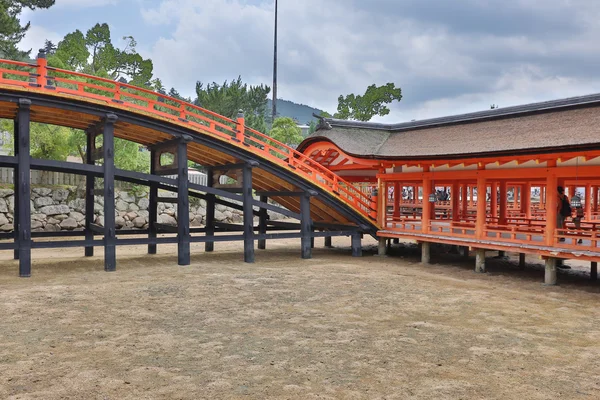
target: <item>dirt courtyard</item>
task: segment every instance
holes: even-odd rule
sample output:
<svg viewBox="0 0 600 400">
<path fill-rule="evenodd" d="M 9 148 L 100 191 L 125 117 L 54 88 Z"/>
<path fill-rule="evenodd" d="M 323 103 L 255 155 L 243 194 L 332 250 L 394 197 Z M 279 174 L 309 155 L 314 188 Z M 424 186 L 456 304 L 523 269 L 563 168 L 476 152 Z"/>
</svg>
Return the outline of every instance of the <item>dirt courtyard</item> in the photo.
<svg viewBox="0 0 600 400">
<path fill-rule="evenodd" d="M 312 260 L 300 260 L 297 240 L 271 241 L 266 251 L 256 251 L 256 264 L 242 264 L 242 243 L 216 243 L 214 254 L 203 253 L 203 244 L 192 244 L 192 266 L 177 267 L 175 246 L 159 246 L 159 255 L 146 257 L 144 246 L 117 248 L 117 273 L 104 273 L 102 257 L 83 258 L 83 249 L 33 251 L 32 279 L 18 279 L 17 266 L 9 251 L 0 252 L 0 399 L 559 399 L 600 399 L 600 283 L 589 283 L 585 274 L 576 268 L 559 274 L 559 287 L 543 287 L 543 266 L 531 264 L 524 272 L 507 260 L 490 260 L 487 274 L 473 273 L 474 261 L 451 255 L 433 257 L 434 265 L 422 265 L 414 248 L 396 248 L 389 257 L 374 256 L 375 241 L 367 239 L 363 258 L 351 258 L 348 238 L 335 238 L 334 249 L 323 249 L 319 239 Z"/>
</svg>

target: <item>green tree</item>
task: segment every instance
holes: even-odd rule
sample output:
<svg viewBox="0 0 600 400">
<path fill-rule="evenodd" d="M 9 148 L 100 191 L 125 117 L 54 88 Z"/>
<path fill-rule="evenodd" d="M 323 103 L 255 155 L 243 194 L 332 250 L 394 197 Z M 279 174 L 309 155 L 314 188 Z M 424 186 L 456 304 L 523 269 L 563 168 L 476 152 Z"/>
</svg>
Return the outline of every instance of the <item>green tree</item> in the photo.
<svg viewBox="0 0 600 400">
<path fill-rule="evenodd" d="M 58 68 L 61 64 L 63 69 L 66 69 L 76 71 L 81 71 L 86 68 L 90 53 L 87 47 L 84 35 L 81 31 L 77 30 L 76 31 L 68 34 L 58 44 L 55 54 L 52 56 L 48 57 L 49 64 Z"/>
<path fill-rule="evenodd" d="M 338 105 L 337 112 L 333 117 L 339 119 L 348 119 L 360 121 L 369 121 L 374 115 L 383 116 L 388 115 L 390 111 L 386 104 L 401 100 L 402 96 L 400 88 L 396 88 L 394 83 L 388 83 L 385 85 L 378 87 L 374 84 L 368 87 L 364 95 L 358 95 L 350 94 L 344 97 L 341 94 L 338 99 Z"/>
<path fill-rule="evenodd" d="M 229 118 L 235 119 L 239 110 L 244 110 L 246 125 L 261 132 L 266 132 L 265 116 L 267 104 L 267 97 L 270 91 L 270 87 L 264 85 L 250 86 L 242 82 L 241 77 L 229 82 L 225 81 L 221 86 L 215 82 L 206 86 L 201 82 L 196 82 L 196 93 L 197 97 L 195 101 L 196 105 L 225 116 Z"/>
<path fill-rule="evenodd" d="M 302 135 L 301 130 L 293 119 L 288 117 L 276 118 L 270 133 L 270 137 L 278 141 L 288 145 L 296 145 L 300 143 L 303 139 Z"/>
<path fill-rule="evenodd" d="M 311 120 L 309 124 L 308 136 L 309 135 L 310 135 L 316 131 L 317 123 L 313 120 Z"/>
<path fill-rule="evenodd" d="M 32 10 L 39 8 L 48 8 L 55 4 L 55 0 L 0 0 L 0 57 L 5 58 L 21 60 L 29 57 L 31 50 L 27 51 L 20 51 L 17 47 L 18 43 L 22 40 L 30 26 L 29 21 L 25 26 L 21 26 L 19 16 L 24 8 L 28 8 Z"/>
</svg>

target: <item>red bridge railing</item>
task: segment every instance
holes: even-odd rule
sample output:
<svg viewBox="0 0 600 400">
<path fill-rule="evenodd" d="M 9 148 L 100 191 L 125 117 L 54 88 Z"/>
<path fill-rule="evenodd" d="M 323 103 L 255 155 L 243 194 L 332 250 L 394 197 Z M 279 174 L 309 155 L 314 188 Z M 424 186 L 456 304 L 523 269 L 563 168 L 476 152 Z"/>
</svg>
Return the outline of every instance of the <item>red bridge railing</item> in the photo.
<svg viewBox="0 0 600 400">
<path fill-rule="evenodd" d="M 31 91 L 75 96 L 101 102 L 111 106 L 143 112 L 153 116 L 157 116 L 193 127 L 222 140 L 226 140 L 240 147 L 249 148 L 266 159 L 296 173 L 328 191 L 332 192 L 367 218 L 373 219 L 371 201 L 367 195 L 320 164 L 283 143 L 279 142 L 264 134 L 245 126 L 244 117 L 240 116 L 236 121 L 190 103 L 149 90 L 113 80 L 47 66 L 47 59 L 39 57 L 34 64 L 0 59 L 0 85 L 25 89 Z"/>
</svg>

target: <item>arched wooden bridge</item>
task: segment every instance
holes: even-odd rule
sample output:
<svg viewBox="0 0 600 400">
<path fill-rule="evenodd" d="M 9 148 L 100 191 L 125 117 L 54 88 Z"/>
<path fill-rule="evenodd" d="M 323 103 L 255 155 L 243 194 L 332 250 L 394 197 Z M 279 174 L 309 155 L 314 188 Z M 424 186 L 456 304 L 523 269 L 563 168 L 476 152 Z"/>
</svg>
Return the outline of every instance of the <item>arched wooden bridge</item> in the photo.
<svg viewBox="0 0 600 400">
<path fill-rule="evenodd" d="M 105 269 L 111 271 L 116 269 L 115 245 L 148 244 L 149 253 L 154 253 L 159 243 L 178 243 L 179 265 L 190 264 L 190 242 L 206 242 L 206 251 L 212 251 L 214 241 L 244 240 L 244 261 L 254 261 L 254 241 L 258 239 L 258 248 L 264 248 L 266 239 L 301 237 L 302 258 L 311 257 L 311 241 L 316 237 L 350 236 L 354 255 L 360 255 L 360 240 L 362 233 L 375 234 L 377 229 L 370 198 L 358 189 L 310 158 L 246 126 L 242 112 L 235 121 L 192 104 L 133 86 L 84 74 L 48 67 L 42 54 L 35 64 L 0 60 L 0 118 L 14 120 L 15 156 L 0 156 L 0 166 L 15 168 L 15 194 L 14 233 L 3 234 L 5 241 L 0 242 L 0 249 L 13 250 L 20 261 L 20 276 L 29 276 L 31 272 L 31 248 L 85 247 L 85 255 L 93 255 L 93 246 L 104 246 Z M 31 232 L 30 173 L 32 169 L 86 174 L 86 226 L 84 232 Z M 86 164 L 34 159 L 30 157 L 30 121 L 80 129 L 87 133 Z M 146 185 L 150 188 L 149 227 L 147 231 L 117 231 L 115 227 L 114 179 Z M 114 163 L 114 137 L 142 144 L 151 150 L 151 174 L 146 174 L 116 169 Z M 157 223 L 157 203 L 166 200 L 158 197 L 158 189 L 177 192 L 178 225 L 175 229 Z M 206 228 L 190 228 L 188 195 L 205 199 L 208 203 Z M 217 224 L 214 220 L 215 203 L 244 210 L 242 225 Z M 101 192 L 104 196 L 104 226 L 94 225 L 94 180 L 103 179 Z M 206 187 L 188 182 L 188 159 L 206 167 L 209 179 Z M 220 188 L 212 184 L 220 174 L 235 178 L 239 184 L 236 188 Z M 267 210 L 275 211 L 301 221 L 297 223 L 276 223 L 268 220 Z M 173 154 L 174 161 L 168 165 L 161 164 L 163 153 Z M 44 240 L 44 238 L 69 236 L 70 240 Z M 145 237 L 121 237 L 129 232 Z M 259 217 L 258 227 L 253 222 L 255 214 Z M 172 233 L 177 235 L 156 235 L 160 233 Z M 164 177 L 177 174 L 177 179 Z M 269 198 L 282 206 L 269 203 Z"/>
</svg>

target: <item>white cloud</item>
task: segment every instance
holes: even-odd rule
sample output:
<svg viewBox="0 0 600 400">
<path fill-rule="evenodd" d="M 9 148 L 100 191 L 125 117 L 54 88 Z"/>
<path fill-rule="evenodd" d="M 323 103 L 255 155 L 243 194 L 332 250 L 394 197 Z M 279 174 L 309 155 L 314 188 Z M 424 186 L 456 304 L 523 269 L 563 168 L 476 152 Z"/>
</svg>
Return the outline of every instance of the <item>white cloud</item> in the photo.
<svg viewBox="0 0 600 400">
<path fill-rule="evenodd" d="M 117 4 L 120 0 L 56 0 L 54 7 L 57 8 L 69 8 L 73 7 L 76 8 L 89 8 L 96 7 L 96 8 L 105 6 L 109 5 L 113 5 Z"/>
<path fill-rule="evenodd" d="M 45 40 L 50 40 L 56 44 L 61 40 L 63 36 L 56 32 L 47 29 L 39 25 L 31 25 L 24 38 L 19 44 L 19 49 L 26 51 L 32 50 L 31 53 L 31 57 L 35 57 L 38 50 L 44 46 Z"/>
</svg>

